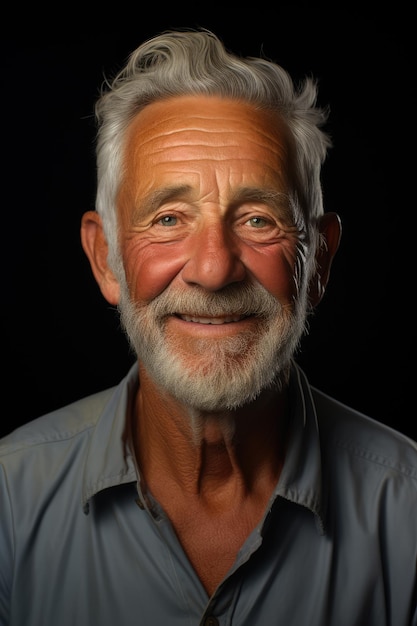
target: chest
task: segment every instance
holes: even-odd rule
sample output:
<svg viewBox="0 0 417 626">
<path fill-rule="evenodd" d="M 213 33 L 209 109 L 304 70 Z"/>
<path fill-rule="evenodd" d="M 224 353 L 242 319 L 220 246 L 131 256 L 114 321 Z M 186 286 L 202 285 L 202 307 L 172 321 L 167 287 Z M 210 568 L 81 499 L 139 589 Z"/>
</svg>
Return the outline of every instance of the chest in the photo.
<svg viewBox="0 0 417 626">
<path fill-rule="evenodd" d="M 249 519 L 232 513 L 219 517 L 212 517 L 194 513 L 185 518 L 171 520 L 179 541 L 187 557 L 208 594 L 210 596 L 225 577 L 233 565 L 239 551 L 258 521 L 257 516 Z"/>
</svg>

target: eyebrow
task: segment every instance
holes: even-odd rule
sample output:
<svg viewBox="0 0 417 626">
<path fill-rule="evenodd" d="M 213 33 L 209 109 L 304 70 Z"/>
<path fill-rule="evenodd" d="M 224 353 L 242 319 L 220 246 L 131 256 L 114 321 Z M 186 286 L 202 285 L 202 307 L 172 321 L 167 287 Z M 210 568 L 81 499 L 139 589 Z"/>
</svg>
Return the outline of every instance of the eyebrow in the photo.
<svg viewBox="0 0 417 626">
<path fill-rule="evenodd" d="M 248 187 L 239 187 L 233 194 L 228 203 L 232 207 L 237 205 L 242 202 L 252 201 L 268 205 L 275 209 L 277 213 L 285 219 L 290 220 L 294 218 L 294 201 L 288 193 L 280 192 L 272 188 Z M 161 206 L 165 203 L 182 198 L 185 199 L 191 195 L 193 188 L 189 185 L 182 184 L 164 187 L 153 191 L 143 198 L 134 213 L 135 217 L 145 218 L 151 215 Z"/>
<path fill-rule="evenodd" d="M 175 185 L 171 186 L 165 187 L 153 191 L 144 197 L 134 212 L 134 217 L 139 217 L 142 219 L 154 213 L 159 207 L 165 203 L 174 200 L 178 200 L 181 196 L 183 198 L 191 193 L 192 189 L 190 185 Z"/>
<path fill-rule="evenodd" d="M 291 195 L 287 193 L 278 191 L 274 188 L 240 187 L 233 195 L 230 202 L 231 205 L 235 205 L 243 201 L 251 201 L 265 204 L 272 207 L 276 212 L 286 220 L 292 220 L 294 217 L 294 201 Z"/>
</svg>

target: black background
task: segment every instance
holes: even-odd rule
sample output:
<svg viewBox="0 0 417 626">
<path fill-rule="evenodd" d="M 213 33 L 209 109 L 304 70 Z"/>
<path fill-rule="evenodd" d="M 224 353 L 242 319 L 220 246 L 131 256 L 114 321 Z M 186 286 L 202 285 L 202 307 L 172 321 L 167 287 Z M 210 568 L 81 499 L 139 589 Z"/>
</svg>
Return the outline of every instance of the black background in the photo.
<svg viewBox="0 0 417 626">
<path fill-rule="evenodd" d="M 95 185 L 93 103 L 105 74 L 113 74 L 141 41 L 166 28 L 203 26 L 214 30 L 234 52 L 256 56 L 263 54 L 279 62 L 299 78 L 311 73 L 319 79 L 320 104 L 331 104 L 329 130 L 335 143 L 323 172 L 325 209 L 339 212 L 343 225 L 343 236 L 326 295 L 312 320 L 298 359 L 314 385 L 353 407 L 417 439 L 412 373 L 415 350 L 415 196 L 415 149 L 411 137 L 415 124 L 415 70 L 412 60 L 411 15 L 399 9 L 394 13 L 314 9 L 298 4 L 296 8 L 229 7 L 227 17 L 221 9 L 147 8 L 147 13 L 122 4 L 108 8 L 108 14 L 88 24 L 82 11 L 61 10 L 61 16 L 22 9 L 22 15 L 3 20 L 1 57 L 2 147 L 2 224 L 3 407 L 0 434 L 57 407 L 118 382 L 133 361 L 114 312 L 102 298 L 80 246 L 79 229 L 81 214 L 94 206 Z"/>
</svg>

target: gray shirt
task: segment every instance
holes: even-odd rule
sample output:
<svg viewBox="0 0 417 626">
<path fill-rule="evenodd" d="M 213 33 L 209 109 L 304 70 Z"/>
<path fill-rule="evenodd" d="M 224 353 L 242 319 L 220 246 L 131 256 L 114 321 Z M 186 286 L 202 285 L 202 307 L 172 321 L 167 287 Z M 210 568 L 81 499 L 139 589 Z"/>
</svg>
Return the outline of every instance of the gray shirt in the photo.
<svg viewBox="0 0 417 626">
<path fill-rule="evenodd" d="M 136 365 L 118 386 L 81 400 L 19 428 L 0 441 L 0 626 L 332 626 L 417 626 L 417 445 L 406 437 L 358 413 L 310 387 L 301 370 L 294 363 L 291 380 L 291 415 L 289 443 L 283 471 L 262 521 L 243 544 L 231 570 L 210 598 L 206 593 L 187 558 L 164 511 L 151 495 L 142 493 L 130 447 L 126 420 L 127 408 L 139 382 Z"/>
</svg>

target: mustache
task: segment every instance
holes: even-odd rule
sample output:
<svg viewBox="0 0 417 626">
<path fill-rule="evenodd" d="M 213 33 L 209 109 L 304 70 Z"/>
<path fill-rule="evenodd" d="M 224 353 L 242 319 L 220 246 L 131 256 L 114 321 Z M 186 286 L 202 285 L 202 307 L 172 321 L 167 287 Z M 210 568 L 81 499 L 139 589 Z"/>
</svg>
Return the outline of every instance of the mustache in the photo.
<svg viewBox="0 0 417 626">
<path fill-rule="evenodd" d="M 155 317 L 160 319 L 170 315 L 219 316 L 237 315 L 242 316 L 255 316 L 266 318 L 276 314 L 282 307 L 277 299 L 271 294 L 259 283 L 236 283 L 227 286 L 217 292 L 208 292 L 196 286 L 185 290 L 179 290 L 170 286 L 147 305 Z"/>
</svg>

